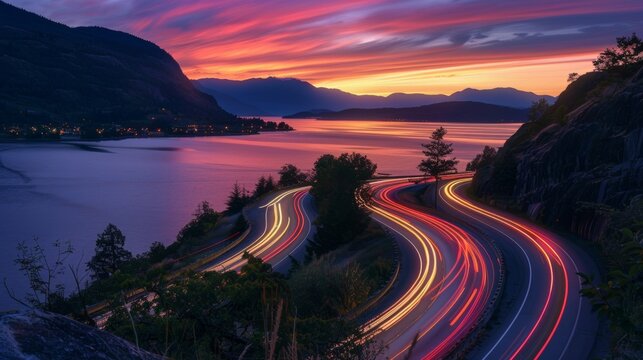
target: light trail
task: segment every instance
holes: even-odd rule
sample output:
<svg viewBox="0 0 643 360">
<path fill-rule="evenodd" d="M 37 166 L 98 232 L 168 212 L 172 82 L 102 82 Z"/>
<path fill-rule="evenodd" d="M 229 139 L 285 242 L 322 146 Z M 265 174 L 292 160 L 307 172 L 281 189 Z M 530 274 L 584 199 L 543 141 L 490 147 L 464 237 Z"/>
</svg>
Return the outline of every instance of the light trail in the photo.
<svg viewBox="0 0 643 360">
<path fill-rule="evenodd" d="M 394 302 L 372 318 L 364 325 L 364 329 L 374 334 L 388 346 L 391 359 L 400 358 L 409 350 L 413 336 L 418 333 L 417 353 L 428 359 L 444 357 L 478 324 L 495 288 L 498 266 L 487 247 L 469 236 L 463 229 L 401 202 L 396 197 L 397 193 L 412 185 L 408 179 L 373 181 L 373 203 L 369 205 L 373 218 L 399 235 L 412 251 L 405 254 L 407 258 L 401 266 L 408 266 L 408 280 L 404 281 L 404 289 Z"/>
<path fill-rule="evenodd" d="M 513 242 L 525 256 L 529 269 L 529 284 L 523 295 L 522 303 L 503 332 L 484 355 L 484 359 L 506 358 L 511 359 L 539 359 L 547 352 L 547 357 L 563 358 L 575 334 L 582 303 L 579 295 L 570 296 L 570 285 L 574 283 L 571 276 L 579 271 L 575 262 L 553 236 L 526 222 L 493 212 L 475 204 L 458 194 L 457 189 L 467 184 L 472 179 L 460 179 L 448 183 L 444 188 L 444 197 L 451 207 L 464 216 L 484 223 Z M 566 342 L 561 351 L 552 347 L 552 340 L 557 334 L 559 338 L 565 337 Z M 558 334 L 564 316 L 573 320 L 571 328 L 566 329 L 564 334 Z M 524 306 L 527 300 L 532 301 L 529 307 Z M 538 309 L 535 316 L 530 316 L 534 309 Z M 539 280 L 537 288 L 531 285 Z M 532 267 L 538 270 L 532 272 Z"/>
<path fill-rule="evenodd" d="M 245 252 L 260 258 L 266 262 L 274 262 L 273 266 L 281 262 L 305 241 L 308 235 L 301 237 L 306 226 L 310 230 L 311 224 L 307 214 L 303 211 L 303 200 L 308 193 L 309 187 L 301 187 L 285 191 L 276 196 L 266 204 L 258 208 L 264 215 L 264 230 L 254 241 L 240 249 L 236 249 L 232 254 L 208 267 L 205 271 L 233 270 L 238 271 L 247 262 L 242 257 Z M 288 214 L 291 209 L 294 215 Z M 294 245 L 295 249 L 290 249 Z"/>
</svg>

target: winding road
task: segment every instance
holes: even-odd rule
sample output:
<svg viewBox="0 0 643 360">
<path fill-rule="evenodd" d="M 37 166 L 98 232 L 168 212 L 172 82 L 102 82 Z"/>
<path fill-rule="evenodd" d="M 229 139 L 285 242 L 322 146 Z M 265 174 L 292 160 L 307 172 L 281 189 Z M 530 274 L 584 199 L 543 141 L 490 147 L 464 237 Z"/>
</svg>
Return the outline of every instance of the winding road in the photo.
<svg viewBox="0 0 643 360">
<path fill-rule="evenodd" d="M 580 283 L 577 272 L 596 273 L 595 266 L 589 257 L 577 246 L 523 219 L 473 202 L 463 194 L 471 178 L 451 181 L 441 188 L 440 197 L 450 213 L 494 239 L 505 256 L 507 271 L 505 296 L 498 319 L 499 325 L 493 327 L 489 335 L 469 356 L 478 359 L 585 359 L 589 357 L 596 338 L 598 324 L 588 302 L 579 295 Z"/>
<path fill-rule="evenodd" d="M 373 202 L 370 208 L 373 218 L 392 231 L 400 246 L 401 268 L 398 282 L 393 290 L 381 302 L 364 327 L 376 334 L 376 339 L 387 345 L 387 356 L 393 359 L 406 357 L 416 335 L 417 339 L 411 351 L 412 358 L 440 358 L 452 352 L 476 327 L 485 314 L 498 286 L 501 263 L 493 247 L 472 237 L 460 228 L 448 222 L 427 213 L 421 205 L 412 203 L 408 189 L 416 186 L 407 179 L 373 181 Z"/>
<path fill-rule="evenodd" d="M 242 257 L 245 251 L 271 264 L 276 271 L 287 272 L 291 264 L 290 256 L 301 262 L 305 253 L 305 241 L 311 236 L 313 229 L 312 219 L 316 216 L 311 195 L 308 194 L 309 187 L 300 187 L 295 189 L 283 190 L 262 199 L 258 204 L 244 209 L 244 214 L 251 224 L 250 231 L 242 242 L 222 255 L 213 263 L 208 265 L 203 271 L 239 270 L 246 262 Z"/>
<path fill-rule="evenodd" d="M 404 358 L 410 353 L 412 359 L 438 359 L 457 352 L 473 359 L 585 359 L 589 357 L 596 337 L 597 321 L 588 304 L 579 294 L 580 284 L 576 272 L 596 272 L 592 260 L 578 247 L 523 219 L 473 202 L 463 194 L 471 179 L 457 174 L 440 185 L 440 213 L 428 209 L 417 200 L 416 193 L 427 185 L 414 183 L 412 178 L 378 180 L 372 182 L 373 201 L 369 206 L 372 218 L 390 231 L 400 246 L 400 271 L 393 287 L 374 306 L 361 316 L 364 328 L 387 346 L 386 355 L 390 359 Z M 244 241 L 209 266 L 206 270 L 238 270 L 244 263 L 242 256 L 245 250 L 271 263 L 276 270 L 285 272 L 290 266 L 290 256 L 302 259 L 306 241 L 314 230 L 312 223 L 315 214 L 308 186 L 279 192 L 266 198 L 258 205 L 246 210 L 245 216 L 251 220 L 251 231 Z M 480 327 L 494 314 L 492 325 L 480 338 Z"/>
</svg>

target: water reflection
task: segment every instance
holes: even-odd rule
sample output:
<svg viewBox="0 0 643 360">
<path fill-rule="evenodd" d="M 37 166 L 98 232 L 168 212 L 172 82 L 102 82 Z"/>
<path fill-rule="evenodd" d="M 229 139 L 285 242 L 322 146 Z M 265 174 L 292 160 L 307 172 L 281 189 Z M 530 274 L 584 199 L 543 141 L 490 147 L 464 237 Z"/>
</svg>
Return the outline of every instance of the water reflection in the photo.
<svg viewBox="0 0 643 360">
<path fill-rule="evenodd" d="M 0 272 L 17 292 L 24 291 L 24 280 L 16 278 L 17 272 L 12 260 L 15 256 L 15 247 L 18 241 L 36 236 L 47 242 L 57 239 L 70 240 L 77 249 L 77 260 L 82 253 L 86 262 L 93 252 L 95 237 L 109 222 L 115 223 L 127 235 L 127 248 L 136 253 L 145 251 L 153 241 L 171 242 L 182 225 L 188 221 L 195 206 L 204 199 L 220 210 L 234 181 L 250 187 L 260 175 L 274 174 L 287 161 L 305 169 L 311 168 L 313 161 L 323 153 L 362 152 L 378 164 L 378 171 L 393 174 L 414 174 L 421 155 L 419 146 L 439 124 L 366 121 L 334 121 L 290 120 L 297 132 L 236 137 L 131 139 L 86 144 L 107 151 L 97 152 L 80 147 L 58 144 L 0 144 Z M 485 125 L 475 124 L 443 124 L 448 130 L 447 140 L 454 142 L 454 155 L 461 160 L 461 168 L 486 145 L 500 146 L 517 128 L 518 124 Z M 15 306 L 2 291 L 0 295 L 0 310 Z"/>
</svg>

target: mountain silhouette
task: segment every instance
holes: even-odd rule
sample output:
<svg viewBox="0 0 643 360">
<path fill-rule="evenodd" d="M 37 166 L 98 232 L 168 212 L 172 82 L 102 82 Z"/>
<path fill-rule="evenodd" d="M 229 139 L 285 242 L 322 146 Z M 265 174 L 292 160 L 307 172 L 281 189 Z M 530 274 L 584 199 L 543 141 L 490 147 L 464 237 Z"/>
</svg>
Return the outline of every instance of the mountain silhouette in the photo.
<svg viewBox="0 0 643 360">
<path fill-rule="evenodd" d="M 416 107 L 398 108 L 350 109 L 334 112 L 319 110 L 296 113 L 285 117 L 288 118 L 314 118 L 324 120 L 367 120 L 412 121 L 457 122 L 488 123 L 517 122 L 523 122 L 527 121 L 528 110 L 471 101 L 451 101 Z"/>
<path fill-rule="evenodd" d="M 176 124 L 189 122 L 206 123 L 231 120 L 235 117 L 222 109 L 212 97 L 197 90 L 182 72 L 176 61 L 165 51 L 153 43 L 122 32 L 96 27 L 68 27 L 0 1 L 0 118 L 0 122 L 17 124 L 51 122 L 93 123 L 150 124 L 161 122 Z"/>
<path fill-rule="evenodd" d="M 551 96 L 536 94 L 511 88 L 498 88 L 485 90 L 467 89 L 455 93 L 451 95 L 434 95 L 395 93 L 388 96 L 356 95 L 336 89 L 316 87 L 309 83 L 298 79 L 268 77 L 270 78 L 255 78 L 241 81 L 209 78 L 205 79 L 193 80 L 194 84 L 202 91 L 212 95 L 218 100 L 224 109 L 242 115 L 286 115 L 316 109 L 324 109 L 335 111 L 351 108 L 390 108 L 413 107 L 451 101 L 473 101 L 517 108 L 527 108 L 535 101 L 544 97 L 548 102 L 552 102 L 556 99 Z"/>
</svg>

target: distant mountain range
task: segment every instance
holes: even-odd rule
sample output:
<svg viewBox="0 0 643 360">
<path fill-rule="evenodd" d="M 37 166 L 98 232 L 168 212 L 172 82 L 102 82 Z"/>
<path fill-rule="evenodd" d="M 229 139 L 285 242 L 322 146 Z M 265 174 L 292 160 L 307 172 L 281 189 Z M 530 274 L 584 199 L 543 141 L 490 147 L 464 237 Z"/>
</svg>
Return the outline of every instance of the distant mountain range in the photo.
<svg viewBox="0 0 643 360">
<path fill-rule="evenodd" d="M 240 81 L 210 78 L 204 79 L 192 80 L 198 89 L 215 97 L 224 109 L 239 115 L 287 115 L 314 109 L 324 109 L 330 111 L 337 111 L 352 108 L 372 109 L 377 108 L 393 108 L 414 107 L 452 101 L 473 101 L 516 108 L 527 108 L 535 101 L 542 98 L 553 104 L 555 97 L 536 94 L 511 88 L 498 88 L 485 90 L 465 89 L 450 95 L 435 95 L 395 93 L 388 96 L 356 95 L 336 89 L 316 87 L 309 83 L 298 79 L 268 77 L 270 78 L 257 78 Z"/>
<path fill-rule="evenodd" d="M 182 72 L 176 61 L 166 52 L 155 44 L 125 33 L 97 27 L 82 27 L 72 28 L 10 5 L 0 1 L 0 123 L 22 123 L 52 121 L 82 122 L 86 123 L 115 122 L 120 124 L 143 123 L 156 124 L 207 123 L 231 120 L 236 118 L 222 109 L 212 97 L 197 90 Z"/>
<path fill-rule="evenodd" d="M 431 121 L 454 122 L 492 123 L 505 122 L 522 122 L 527 121 L 528 109 L 519 109 L 510 107 L 470 101 L 450 101 L 417 107 L 397 108 L 350 109 L 334 112 L 320 110 L 296 113 L 285 117 L 290 118 L 314 118 L 324 120 L 365 120 L 370 119 L 396 121 Z"/>
</svg>

